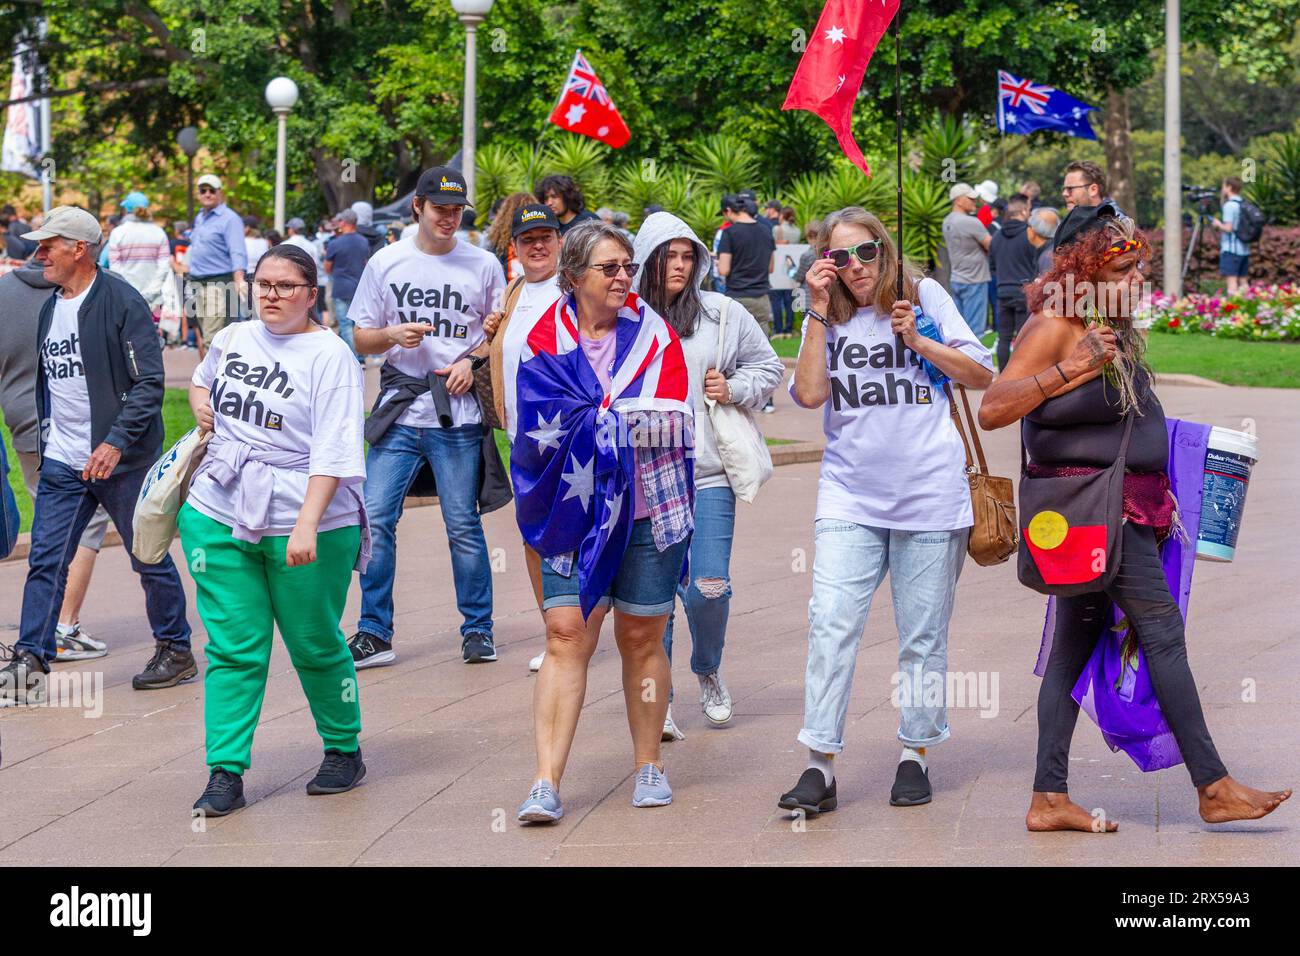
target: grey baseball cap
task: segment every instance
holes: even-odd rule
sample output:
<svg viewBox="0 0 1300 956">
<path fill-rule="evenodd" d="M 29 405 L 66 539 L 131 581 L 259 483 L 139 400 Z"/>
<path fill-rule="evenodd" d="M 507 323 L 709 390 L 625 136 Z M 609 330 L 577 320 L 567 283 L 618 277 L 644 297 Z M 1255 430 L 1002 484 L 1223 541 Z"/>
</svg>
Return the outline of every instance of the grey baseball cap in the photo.
<svg viewBox="0 0 1300 956">
<path fill-rule="evenodd" d="M 96 244 L 100 243 L 102 236 L 99 223 L 93 215 L 81 208 L 72 206 L 60 206 L 52 209 L 45 217 L 41 227 L 23 235 L 23 239 L 36 241 L 48 238 L 61 237 Z"/>
</svg>

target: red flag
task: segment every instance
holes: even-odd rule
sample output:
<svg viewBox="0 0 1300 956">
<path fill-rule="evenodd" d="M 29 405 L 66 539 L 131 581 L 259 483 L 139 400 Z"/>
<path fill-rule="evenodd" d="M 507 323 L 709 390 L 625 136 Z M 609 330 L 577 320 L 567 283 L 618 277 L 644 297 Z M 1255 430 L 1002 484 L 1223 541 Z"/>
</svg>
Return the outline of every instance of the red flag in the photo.
<svg viewBox="0 0 1300 956">
<path fill-rule="evenodd" d="M 828 124 L 847 158 L 869 175 L 870 170 L 852 134 L 851 125 L 852 110 L 868 63 L 886 29 L 898 10 L 901 0 L 828 0 L 791 81 L 783 109 L 803 109 L 820 117 Z"/>
<path fill-rule="evenodd" d="M 562 90 L 559 101 L 549 117 L 549 121 L 565 129 L 596 139 L 614 148 L 619 148 L 629 141 L 630 131 L 594 71 L 579 50 L 575 54 L 568 77 Z"/>
</svg>

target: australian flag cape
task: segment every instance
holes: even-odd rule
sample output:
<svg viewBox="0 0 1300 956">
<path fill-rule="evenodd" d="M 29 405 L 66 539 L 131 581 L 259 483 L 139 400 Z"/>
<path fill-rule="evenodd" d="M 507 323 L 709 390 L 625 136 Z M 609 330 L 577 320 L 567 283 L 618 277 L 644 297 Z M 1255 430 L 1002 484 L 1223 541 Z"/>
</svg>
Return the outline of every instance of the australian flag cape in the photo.
<svg viewBox="0 0 1300 956">
<path fill-rule="evenodd" d="M 630 539 L 633 523 L 636 457 L 626 416 L 635 412 L 679 412 L 689 419 L 693 414 L 686 362 L 678 336 L 657 313 L 632 292 L 617 314 L 615 357 L 608 395 L 579 345 L 576 304 L 571 294 L 560 296 L 539 319 L 528 336 L 516 379 L 518 428 L 510 459 L 518 524 L 526 543 L 545 558 L 575 553 L 573 572 L 579 575 L 580 604 L 585 619 L 614 581 Z M 693 455 L 686 449 L 686 486 L 693 494 Z"/>
</svg>

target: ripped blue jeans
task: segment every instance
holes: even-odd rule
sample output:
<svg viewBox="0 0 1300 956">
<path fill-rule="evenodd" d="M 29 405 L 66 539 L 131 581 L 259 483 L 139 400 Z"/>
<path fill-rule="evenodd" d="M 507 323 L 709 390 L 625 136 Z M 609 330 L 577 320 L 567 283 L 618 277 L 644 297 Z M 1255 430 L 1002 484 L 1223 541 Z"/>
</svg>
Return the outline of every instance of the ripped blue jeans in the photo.
<svg viewBox="0 0 1300 956">
<path fill-rule="evenodd" d="M 696 490 L 695 528 L 690 547 L 687 587 L 678 586 L 677 593 L 685 610 L 692 640 L 691 669 L 697 676 L 713 673 L 720 667 L 728 619 L 731 590 L 729 571 L 735 516 L 735 496 L 729 487 L 713 487 Z M 672 658 L 673 618 L 670 614 L 665 630 L 664 643 L 670 662 Z"/>
</svg>

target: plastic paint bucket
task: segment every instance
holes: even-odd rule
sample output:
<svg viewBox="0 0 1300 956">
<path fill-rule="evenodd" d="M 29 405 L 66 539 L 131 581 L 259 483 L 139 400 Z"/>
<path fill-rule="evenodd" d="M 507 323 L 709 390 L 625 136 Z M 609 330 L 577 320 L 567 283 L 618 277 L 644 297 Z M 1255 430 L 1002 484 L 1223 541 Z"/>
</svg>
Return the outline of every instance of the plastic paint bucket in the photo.
<svg viewBox="0 0 1300 956">
<path fill-rule="evenodd" d="M 1244 509 L 1252 467 L 1258 461 L 1258 441 L 1253 435 L 1244 432 L 1213 426 L 1208 440 L 1202 491 L 1202 511 L 1197 543 L 1197 558 L 1228 562 L 1233 560 Z"/>
</svg>

